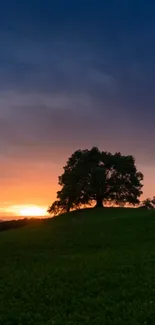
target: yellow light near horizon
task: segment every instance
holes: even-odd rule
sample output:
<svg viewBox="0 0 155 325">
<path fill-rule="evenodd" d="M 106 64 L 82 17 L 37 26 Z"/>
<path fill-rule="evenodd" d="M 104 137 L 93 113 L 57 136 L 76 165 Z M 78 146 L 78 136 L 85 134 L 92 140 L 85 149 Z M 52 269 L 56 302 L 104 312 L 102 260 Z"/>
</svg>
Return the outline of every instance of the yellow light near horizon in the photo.
<svg viewBox="0 0 155 325">
<path fill-rule="evenodd" d="M 26 206 L 19 209 L 19 214 L 20 216 L 31 217 L 39 217 L 47 215 L 47 212 L 45 208 L 42 208 L 38 206 Z"/>
</svg>

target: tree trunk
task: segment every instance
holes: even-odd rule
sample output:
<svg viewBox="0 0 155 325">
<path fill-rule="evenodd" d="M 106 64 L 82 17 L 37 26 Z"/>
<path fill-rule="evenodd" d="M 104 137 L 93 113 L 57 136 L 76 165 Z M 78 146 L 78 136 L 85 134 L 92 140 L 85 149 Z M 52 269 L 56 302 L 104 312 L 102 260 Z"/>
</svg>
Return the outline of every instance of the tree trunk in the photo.
<svg viewBox="0 0 155 325">
<path fill-rule="evenodd" d="M 67 208 L 67 213 L 71 212 L 70 211 L 70 205 L 68 205 Z"/>
<path fill-rule="evenodd" d="M 100 197 L 96 199 L 96 203 L 95 208 L 103 208 L 104 207 L 103 204 L 103 199 Z"/>
</svg>

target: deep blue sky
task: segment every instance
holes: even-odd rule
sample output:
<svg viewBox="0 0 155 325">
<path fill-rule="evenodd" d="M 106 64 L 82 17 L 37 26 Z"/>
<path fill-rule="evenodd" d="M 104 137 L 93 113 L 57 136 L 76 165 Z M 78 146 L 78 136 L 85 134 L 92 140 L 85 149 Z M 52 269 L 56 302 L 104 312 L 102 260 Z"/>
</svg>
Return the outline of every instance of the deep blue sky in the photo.
<svg viewBox="0 0 155 325">
<path fill-rule="evenodd" d="M 1 186 L 7 190 L 1 200 L 1 204 L 8 202 L 19 201 L 14 199 L 15 184 L 20 183 L 20 193 L 24 187 L 25 177 L 31 188 L 35 180 L 34 174 L 37 168 L 38 172 L 37 178 L 46 186 L 48 181 L 47 173 L 51 173 L 51 185 L 55 186 L 55 168 L 63 165 L 68 155 L 75 149 L 96 145 L 104 150 L 119 151 L 134 154 L 138 163 L 146 173 L 146 188 L 149 188 L 149 182 L 153 179 L 148 172 L 155 167 L 155 154 L 154 147 L 155 129 L 154 125 L 155 117 L 155 1 L 129 1 L 125 0 L 117 1 L 69 1 L 65 0 L 49 1 L 14 1 L 10 0 L 2 3 L 0 13 L 0 38 L 1 42 L 0 61 L 0 158 L 1 168 L 0 172 Z M 26 171 L 32 171 L 33 176 L 28 176 Z M 37 197 L 42 200 L 42 191 Z"/>
</svg>

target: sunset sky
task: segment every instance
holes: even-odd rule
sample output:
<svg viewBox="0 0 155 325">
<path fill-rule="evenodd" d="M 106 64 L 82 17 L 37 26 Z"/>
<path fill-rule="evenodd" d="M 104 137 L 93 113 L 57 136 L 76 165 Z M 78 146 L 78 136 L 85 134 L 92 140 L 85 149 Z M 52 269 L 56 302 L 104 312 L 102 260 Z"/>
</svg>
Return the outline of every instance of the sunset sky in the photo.
<svg viewBox="0 0 155 325">
<path fill-rule="evenodd" d="M 7 217 L 20 212 L 23 205 L 34 205 L 46 209 L 54 199 L 58 188 L 57 179 L 67 158 L 74 150 L 98 146 L 101 150 L 118 151 L 135 156 L 138 167 L 144 174 L 144 197 L 155 195 L 155 152 L 154 148 L 155 130 L 155 1 L 119 0 L 115 1 L 59 0 L 55 1 L 39 0 L 16 1 L 8 0 L 1 3 L 0 18 L 0 38 L 1 42 L 0 61 L 0 192 L 0 216 Z"/>
</svg>

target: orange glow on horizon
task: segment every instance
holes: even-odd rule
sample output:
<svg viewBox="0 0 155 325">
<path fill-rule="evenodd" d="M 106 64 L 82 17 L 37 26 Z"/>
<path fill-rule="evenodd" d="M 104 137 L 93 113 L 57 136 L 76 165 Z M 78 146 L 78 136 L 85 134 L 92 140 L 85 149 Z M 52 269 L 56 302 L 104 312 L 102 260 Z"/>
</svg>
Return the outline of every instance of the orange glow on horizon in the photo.
<svg viewBox="0 0 155 325">
<path fill-rule="evenodd" d="M 29 163 L 22 158 L 18 159 L 16 158 L 12 158 L 11 163 L 11 171 L 13 171 L 13 176 L 5 180 L 3 178 L 0 185 L 1 194 L 0 211 L 0 219 L 29 217 L 38 216 L 40 217 L 49 216 L 47 212 L 48 208 L 56 198 L 56 192 L 61 189 L 58 184 L 58 176 L 62 174 L 63 170 L 62 167 L 66 162 L 67 159 L 75 148 L 69 152 L 67 151 L 59 157 L 55 163 L 51 164 L 51 159 L 46 158 L 46 163 L 42 165 L 40 162 L 33 161 Z M 137 167 L 144 175 L 144 184 L 143 193 L 141 200 L 145 199 L 147 197 L 152 197 L 155 195 L 154 188 L 155 181 L 154 168 L 154 164 L 141 164 L 139 159 Z M 5 175 L 9 175 L 10 169 L 10 160 L 7 161 L 3 167 Z"/>
<path fill-rule="evenodd" d="M 26 206 L 28 207 L 24 207 L 19 210 L 19 215 L 22 216 L 31 216 L 36 217 L 34 216 L 38 217 L 37 216 L 39 217 L 47 215 L 46 209 L 42 208 L 38 206 Z"/>
<path fill-rule="evenodd" d="M 15 205 L 17 206 L 12 206 L 10 207 L 8 212 L 12 213 L 17 216 L 22 217 L 43 217 L 48 215 L 47 211 L 47 207 L 43 207 L 38 205 Z"/>
</svg>

